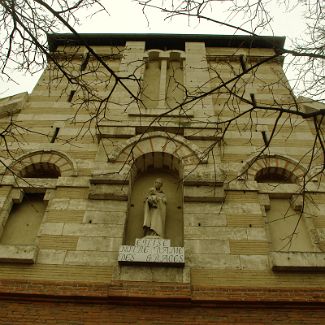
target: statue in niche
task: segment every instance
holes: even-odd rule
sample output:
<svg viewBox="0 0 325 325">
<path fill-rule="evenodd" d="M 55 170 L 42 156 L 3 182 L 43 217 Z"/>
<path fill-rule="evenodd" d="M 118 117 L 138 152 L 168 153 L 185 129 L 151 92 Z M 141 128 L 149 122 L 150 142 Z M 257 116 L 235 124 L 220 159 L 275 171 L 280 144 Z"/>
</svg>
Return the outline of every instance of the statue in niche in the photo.
<svg viewBox="0 0 325 325">
<path fill-rule="evenodd" d="M 165 195 L 161 188 L 163 184 L 162 180 L 159 178 L 155 180 L 154 187 L 150 188 L 144 204 L 144 222 L 143 226 L 144 230 L 144 236 L 157 236 L 164 237 L 165 224 L 166 214 L 166 206 L 167 200 Z"/>
</svg>

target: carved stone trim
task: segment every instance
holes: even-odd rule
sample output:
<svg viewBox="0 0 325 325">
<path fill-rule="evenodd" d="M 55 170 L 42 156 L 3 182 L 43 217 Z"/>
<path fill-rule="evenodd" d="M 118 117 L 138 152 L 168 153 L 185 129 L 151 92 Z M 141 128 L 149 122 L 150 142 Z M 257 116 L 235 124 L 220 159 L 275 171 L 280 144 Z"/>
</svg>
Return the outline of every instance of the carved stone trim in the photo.
<svg viewBox="0 0 325 325">
<path fill-rule="evenodd" d="M 174 156 L 183 161 L 183 165 L 205 163 L 207 162 L 207 158 L 199 149 L 199 148 L 188 140 L 181 136 L 164 132 L 158 131 L 156 132 L 150 132 L 133 137 L 127 140 L 123 147 L 119 147 L 112 151 L 112 152 L 109 156 L 109 161 L 115 161 L 120 160 L 124 162 L 126 161 L 132 164 L 139 156 L 152 152 L 163 152 Z"/>
<path fill-rule="evenodd" d="M 276 154 L 272 154 L 270 155 L 255 155 L 247 160 L 246 161 L 240 171 L 238 176 L 242 179 L 251 180 L 255 180 L 257 173 L 261 170 L 265 168 L 280 168 L 286 170 L 293 175 L 294 175 L 297 180 L 297 182 L 301 182 L 303 177 L 307 172 L 305 168 L 297 161 L 287 156 Z"/>
<path fill-rule="evenodd" d="M 40 150 L 36 151 L 33 151 L 29 153 L 22 155 L 16 159 L 9 165 L 9 169 L 5 170 L 5 174 L 9 175 L 13 173 L 20 176 L 21 171 L 25 168 L 31 165 L 39 163 L 48 163 L 56 166 L 60 171 L 61 176 L 77 176 L 77 166 L 73 159 L 68 156 L 67 154 L 60 151 L 54 150 Z"/>
</svg>

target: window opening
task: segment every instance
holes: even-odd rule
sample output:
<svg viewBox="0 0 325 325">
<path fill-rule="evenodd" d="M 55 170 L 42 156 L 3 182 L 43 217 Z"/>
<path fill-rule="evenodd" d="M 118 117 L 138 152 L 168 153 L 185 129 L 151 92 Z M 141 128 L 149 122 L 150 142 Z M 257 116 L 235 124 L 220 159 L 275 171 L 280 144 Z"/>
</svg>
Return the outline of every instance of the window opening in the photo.
<svg viewBox="0 0 325 325">
<path fill-rule="evenodd" d="M 23 199 L 21 203 L 14 204 L 12 208 L 8 219 L 5 225 L 3 233 L 0 240 L 0 243 L 4 245 L 31 245 L 35 244 L 35 239 L 37 235 L 46 207 L 46 201 L 43 200 L 44 196 L 44 193 L 25 193 Z"/>
<path fill-rule="evenodd" d="M 255 175 L 255 180 L 260 183 L 296 183 L 296 177 L 294 174 L 287 170 L 283 168 L 277 167 L 267 167 L 262 169 Z"/>
<path fill-rule="evenodd" d="M 32 164 L 28 166 L 27 166 L 21 171 L 19 176 L 21 177 L 32 178 L 57 178 L 61 176 L 59 168 L 54 164 L 46 162 L 39 162 L 41 163 Z"/>
<path fill-rule="evenodd" d="M 268 145 L 269 143 L 269 139 L 266 131 L 261 131 L 263 140 L 265 145 Z"/>
<path fill-rule="evenodd" d="M 60 128 L 58 127 L 56 127 L 52 136 L 50 143 L 54 143 L 57 137 L 60 130 Z"/>
<path fill-rule="evenodd" d="M 256 106 L 257 105 L 256 102 L 255 94 L 253 93 L 251 93 L 250 96 L 252 103 L 253 106 Z"/>
<path fill-rule="evenodd" d="M 247 59 L 245 55 L 240 55 L 240 62 L 243 72 L 246 72 L 247 70 Z"/>
<path fill-rule="evenodd" d="M 83 71 L 85 70 L 89 62 L 90 57 L 90 53 L 88 52 L 84 58 L 83 62 L 81 63 L 80 70 Z"/>
<path fill-rule="evenodd" d="M 68 102 L 71 102 L 76 92 L 76 90 L 71 90 L 69 95 L 68 98 Z"/>
</svg>

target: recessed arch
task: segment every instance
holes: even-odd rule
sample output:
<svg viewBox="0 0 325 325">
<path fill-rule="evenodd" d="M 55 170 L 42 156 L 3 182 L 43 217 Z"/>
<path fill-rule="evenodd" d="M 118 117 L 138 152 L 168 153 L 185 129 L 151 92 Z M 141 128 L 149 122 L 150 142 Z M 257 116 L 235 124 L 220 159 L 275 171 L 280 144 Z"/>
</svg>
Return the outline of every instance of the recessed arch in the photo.
<svg viewBox="0 0 325 325">
<path fill-rule="evenodd" d="M 260 183 L 267 183 L 271 182 L 284 183 L 297 183 L 297 178 L 293 173 L 286 169 L 279 167 L 265 167 L 258 171 L 255 176 L 255 180 Z"/>
<path fill-rule="evenodd" d="M 13 162 L 9 166 L 6 172 L 7 175 L 12 173 L 21 177 L 29 177 L 36 178 L 38 172 L 44 178 L 48 172 L 49 178 L 52 178 L 62 176 L 77 176 L 77 170 L 75 162 L 66 154 L 62 152 L 54 150 L 41 150 L 37 151 L 34 151 L 23 155 L 19 157 Z"/>
<path fill-rule="evenodd" d="M 183 205 L 182 170 L 183 168 L 182 163 L 178 158 L 167 153 L 157 152 L 143 154 L 137 158 L 132 165 L 131 169 L 129 205 L 124 237 L 124 244 L 133 245 L 136 238 L 142 238 L 144 235 L 143 227 L 144 215 L 144 203 L 157 178 L 161 179 L 163 184 L 162 189 L 166 196 L 167 201 L 166 206 L 166 220 L 163 237 L 171 240 L 173 246 L 183 246 Z"/>
<path fill-rule="evenodd" d="M 180 160 L 182 162 L 183 166 L 194 165 L 207 162 L 207 157 L 204 156 L 196 146 L 182 136 L 159 131 L 155 132 L 150 132 L 133 137 L 128 140 L 123 147 L 119 147 L 114 150 L 109 157 L 109 161 L 114 161 L 126 163 L 131 166 L 136 160 L 140 156 L 150 153 L 159 152 L 173 156 Z"/>
<path fill-rule="evenodd" d="M 245 162 L 243 167 L 240 173 L 241 177 L 247 180 L 255 180 L 263 182 L 268 182 L 272 179 L 278 182 L 296 183 L 300 183 L 307 172 L 305 168 L 297 161 L 289 157 L 281 155 L 275 154 L 273 155 L 267 155 L 255 156 L 249 159 Z"/>
<path fill-rule="evenodd" d="M 170 50 L 166 50 L 166 51 L 159 49 L 149 49 L 151 50 L 147 50 L 144 57 L 150 59 L 148 60 L 153 60 L 161 58 L 166 58 L 166 57 L 173 60 L 181 60 L 185 59 L 185 52 L 181 50 L 174 50 L 176 49 Z"/>
<path fill-rule="evenodd" d="M 35 163 L 27 166 L 22 169 L 19 176 L 26 178 L 57 178 L 61 176 L 61 174 L 59 168 L 54 164 L 46 162 L 47 163 L 41 162 L 37 163 Z"/>
</svg>

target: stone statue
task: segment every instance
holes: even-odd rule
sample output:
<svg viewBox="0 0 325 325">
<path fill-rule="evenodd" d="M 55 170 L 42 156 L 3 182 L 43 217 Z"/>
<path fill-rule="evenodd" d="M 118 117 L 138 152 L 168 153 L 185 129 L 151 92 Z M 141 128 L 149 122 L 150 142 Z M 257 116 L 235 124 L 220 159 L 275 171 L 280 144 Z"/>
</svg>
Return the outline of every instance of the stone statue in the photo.
<svg viewBox="0 0 325 325">
<path fill-rule="evenodd" d="M 161 188 L 163 184 L 161 179 L 159 178 L 155 180 L 154 187 L 150 188 L 144 204 L 144 222 L 143 226 L 144 230 L 144 236 L 157 236 L 164 237 L 165 226 L 166 212 L 166 204 L 167 202 L 166 197 Z"/>
</svg>

